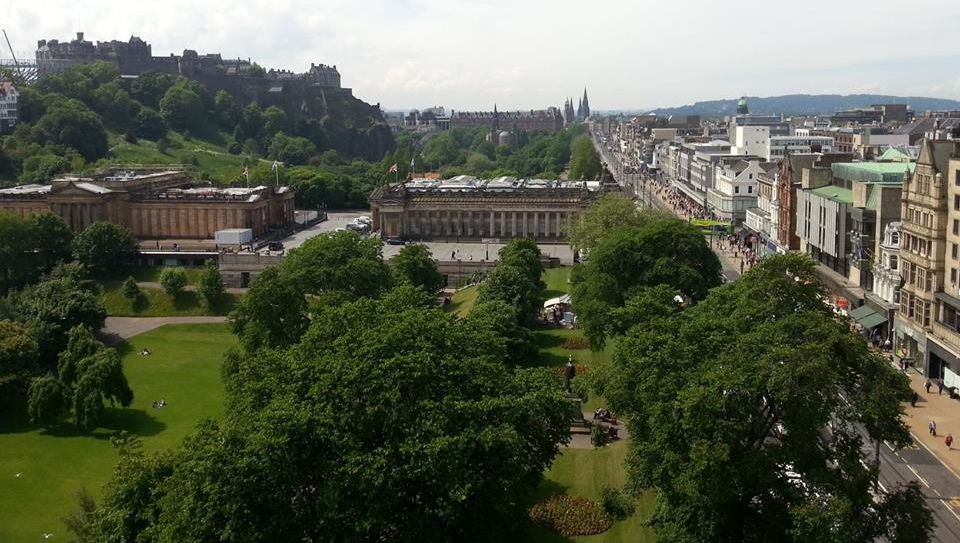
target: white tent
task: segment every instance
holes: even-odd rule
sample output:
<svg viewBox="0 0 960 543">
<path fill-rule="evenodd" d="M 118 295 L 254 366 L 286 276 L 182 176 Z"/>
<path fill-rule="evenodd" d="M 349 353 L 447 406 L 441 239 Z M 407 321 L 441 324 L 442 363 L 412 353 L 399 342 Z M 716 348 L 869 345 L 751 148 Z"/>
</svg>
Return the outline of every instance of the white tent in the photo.
<svg viewBox="0 0 960 543">
<path fill-rule="evenodd" d="M 563 296 L 550 299 L 544 302 L 543 306 L 545 309 L 550 308 L 557 305 L 570 305 L 571 301 L 571 297 L 567 294 L 563 295 Z"/>
</svg>

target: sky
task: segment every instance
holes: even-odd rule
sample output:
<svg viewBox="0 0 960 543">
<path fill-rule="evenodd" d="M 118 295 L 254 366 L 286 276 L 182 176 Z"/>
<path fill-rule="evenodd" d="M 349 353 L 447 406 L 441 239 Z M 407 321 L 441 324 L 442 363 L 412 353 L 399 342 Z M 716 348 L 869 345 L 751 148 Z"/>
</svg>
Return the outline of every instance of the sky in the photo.
<svg viewBox="0 0 960 543">
<path fill-rule="evenodd" d="M 960 28 L 960 2 L 953 0 L 812 0 L 776 3 L 765 0 L 671 0 L 667 1 L 573 0 L 168 0 L 160 1 L 49 0 L 7 3 L 0 24 L 7 31 L 17 54 L 31 55 L 39 38 L 69 40 L 80 30 L 92 41 L 125 40 L 135 34 L 153 45 L 153 55 L 179 54 L 185 49 L 255 60 L 263 66 L 305 71 L 311 62 L 337 65 L 344 83 L 360 98 L 389 110 L 444 106 L 449 110 L 527 109 L 561 105 L 568 95 L 577 99 L 587 87 L 592 109 L 640 109 L 681 105 L 700 100 L 799 93 L 872 93 L 960 99 L 960 41 L 952 29 Z"/>
</svg>

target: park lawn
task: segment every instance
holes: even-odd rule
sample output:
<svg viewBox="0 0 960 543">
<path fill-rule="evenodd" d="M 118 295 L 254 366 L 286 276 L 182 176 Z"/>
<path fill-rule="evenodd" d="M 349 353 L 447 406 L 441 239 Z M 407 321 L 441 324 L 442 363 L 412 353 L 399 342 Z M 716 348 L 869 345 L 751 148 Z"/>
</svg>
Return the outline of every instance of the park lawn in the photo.
<svg viewBox="0 0 960 543">
<path fill-rule="evenodd" d="M 76 491 L 84 486 L 95 498 L 100 496 L 118 458 L 117 451 L 110 445 L 109 438 L 115 431 L 124 430 L 143 439 L 144 451 L 153 452 L 174 447 L 205 417 L 222 417 L 224 392 L 220 370 L 224 353 L 236 342 L 226 324 L 192 324 L 188 325 L 168 325 L 132 338 L 120 347 L 123 354 L 124 370 L 134 394 L 134 401 L 129 408 L 107 408 L 102 427 L 90 434 L 77 434 L 68 423 L 62 429 L 48 431 L 28 426 L 0 429 L 0 542 L 62 542 L 70 539 L 60 519 L 76 509 Z M 151 403 L 163 398 L 169 406 L 153 410 Z M 146 358 L 136 354 L 145 348 L 153 353 Z M 48 539 L 41 538 L 44 533 L 55 534 Z"/>
<path fill-rule="evenodd" d="M 150 266 L 148 267 L 139 267 L 132 270 L 129 276 L 134 278 L 139 283 L 159 283 L 161 274 L 163 270 L 168 268 L 161 266 Z M 200 268 L 180 267 L 185 272 L 187 279 L 188 285 L 197 285 L 200 277 L 204 269 Z"/>
<path fill-rule="evenodd" d="M 580 449 L 564 449 L 547 472 L 544 479 L 538 487 L 535 502 L 548 496 L 561 493 L 586 497 L 597 501 L 604 486 L 622 487 L 626 481 L 624 464 L 627 453 L 627 442 L 621 441 L 599 449 L 590 450 Z M 639 497 L 635 514 L 622 521 L 615 521 L 610 530 L 598 535 L 572 538 L 565 538 L 530 523 L 526 540 L 533 543 L 554 543 L 572 541 L 588 543 L 651 543 L 657 540 L 653 530 L 643 525 L 653 512 L 655 497 L 652 492 L 646 492 Z"/>
<path fill-rule="evenodd" d="M 196 291 L 182 291 L 172 298 L 160 289 L 140 287 L 141 297 L 135 300 L 131 300 L 123 296 L 122 282 L 105 282 L 101 298 L 109 316 L 163 317 L 170 316 L 196 316 L 211 315 L 220 316 L 229 314 L 242 296 L 232 293 L 225 293 L 217 303 L 208 308 Z"/>
<path fill-rule="evenodd" d="M 142 139 L 135 143 L 129 143 L 118 135 L 111 135 L 109 142 L 112 154 L 109 162 L 116 165 L 173 164 L 193 165 L 199 171 L 209 174 L 212 180 L 222 182 L 238 181 L 242 175 L 244 156 L 227 154 L 225 146 L 226 137 L 221 133 L 201 134 L 186 141 L 180 133 L 169 131 L 167 137 L 171 145 L 162 153 L 157 149 L 156 142 Z"/>
<path fill-rule="evenodd" d="M 562 267 L 558 268 L 553 268 L 545 270 L 542 277 L 546 285 L 545 296 L 548 299 L 561 296 L 565 294 L 569 293 L 571 285 L 568 282 L 572 268 L 568 267 Z"/>
<path fill-rule="evenodd" d="M 451 303 L 444 307 L 445 311 L 454 313 L 458 317 L 462 318 L 466 316 L 475 304 L 478 293 L 478 285 L 473 285 L 459 290 L 452 295 L 451 299 Z"/>
</svg>

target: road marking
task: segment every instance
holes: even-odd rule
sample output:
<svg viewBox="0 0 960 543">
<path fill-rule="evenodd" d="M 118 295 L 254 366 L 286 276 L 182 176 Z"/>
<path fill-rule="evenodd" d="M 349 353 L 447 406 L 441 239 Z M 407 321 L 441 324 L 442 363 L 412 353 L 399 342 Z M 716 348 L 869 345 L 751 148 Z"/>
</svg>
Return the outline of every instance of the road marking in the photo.
<svg viewBox="0 0 960 543">
<path fill-rule="evenodd" d="M 914 473 L 914 474 L 921 483 L 928 488 L 930 488 L 930 486 L 928 482 L 920 476 L 918 472 L 911 466 L 907 463 L 906 466 L 910 471 Z"/>
<path fill-rule="evenodd" d="M 957 520 L 960 521 L 960 516 L 954 511 L 954 507 L 960 507 L 960 497 L 954 497 L 950 499 L 943 502 L 945 505 L 948 511 L 950 511 Z"/>
<path fill-rule="evenodd" d="M 896 452 L 896 450 L 895 448 L 891 446 L 889 442 L 884 441 L 884 443 L 888 449 L 892 452 Z"/>
<path fill-rule="evenodd" d="M 929 447 L 924 443 L 911 431 L 910 433 L 915 443 L 919 444 L 938 460 L 943 467 L 944 467 L 952 474 L 958 479 L 960 479 L 960 475 L 955 471 L 948 465 Z"/>
<path fill-rule="evenodd" d="M 942 494 L 937 489 L 933 489 L 935 494 L 939 497 L 942 497 Z"/>
</svg>

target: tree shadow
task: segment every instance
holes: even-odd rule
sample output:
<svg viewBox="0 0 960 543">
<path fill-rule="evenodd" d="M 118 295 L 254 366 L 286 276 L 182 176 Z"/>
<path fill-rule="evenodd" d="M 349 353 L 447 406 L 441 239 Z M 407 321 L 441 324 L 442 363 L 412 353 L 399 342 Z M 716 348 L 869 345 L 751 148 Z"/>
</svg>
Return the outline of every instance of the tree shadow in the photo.
<svg viewBox="0 0 960 543">
<path fill-rule="evenodd" d="M 571 538 L 565 537 L 555 533 L 538 525 L 531 520 L 528 519 L 524 541 L 528 541 L 536 543 L 568 543 L 573 541 Z M 528 509 L 537 503 L 551 496 L 567 493 L 569 487 L 556 481 L 544 478 L 530 496 L 526 503 Z"/>
<path fill-rule="evenodd" d="M 132 301 L 131 306 L 132 311 L 136 313 L 140 313 L 146 310 L 149 306 L 149 301 L 145 295 L 140 291 Z"/>
<path fill-rule="evenodd" d="M 97 439 L 108 439 L 112 437 L 119 431 L 124 430 L 132 434 L 143 437 L 152 436 L 160 433 L 166 428 L 166 424 L 156 419 L 142 409 L 118 408 L 106 407 L 100 425 L 92 431 L 83 430 L 71 424 L 67 423 L 44 429 L 41 434 L 56 437 L 93 437 Z"/>
<path fill-rule="evenodd" d="M 175 294 L 173 298 L 173 302 L 174 308 L 178 311 L 186 311 L 196 309 L 199 305 L 198 294 L 194 291 L 182 291 Z"/>
</svg>

